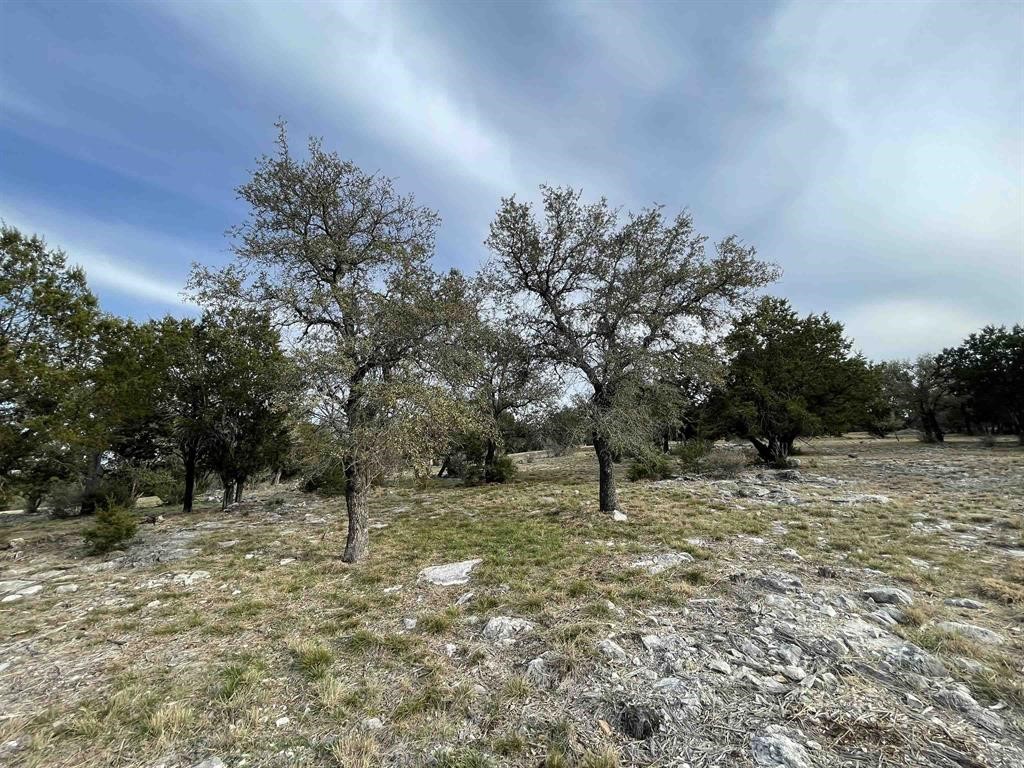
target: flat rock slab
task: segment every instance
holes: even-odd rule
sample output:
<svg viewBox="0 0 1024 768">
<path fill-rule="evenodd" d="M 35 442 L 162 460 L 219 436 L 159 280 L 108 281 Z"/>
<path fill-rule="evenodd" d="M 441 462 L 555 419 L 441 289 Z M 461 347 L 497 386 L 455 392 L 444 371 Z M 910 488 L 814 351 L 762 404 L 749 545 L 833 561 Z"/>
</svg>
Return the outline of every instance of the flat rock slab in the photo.
<svg viewBox="0 0 1024 768">
<path fill-rule="evenodd" d="M 909 593 L 898 588 L 882 586 L 874 586 L 863 590 L 862 595 L 878 604 L 902 605 L 908 606 L 913 604 L 913 599 Z"/>
<path fill-rule="evenodd" d="M 633 568 L 644 568 L 650 575 L 655 575 L 663 572 L 680 564 L 694 562 L 693 556 L 685 552 L 676 552 L 672 551 L 637 560 L 631 564 Z"/>
<path fill-rule="evenodd" d="M 956 635 L 980 643 L 990 645 L 1001 645 L 1005 643 L 1005 638 L 998 633 L 983 627 L 963 622 L 948 621 L 934 623 L 934 628 L 947 634 Z"/>
<path fill-rule="evenodd" d="M 791 737 L 790 732 L 778 726 L 770 725 L 765 731 L 754 736 L 751 740 L 751 754 L 756 764 L 768 768 L 811 768 L 812 763 L 804 747 Z"/>
<path fill-rule="evenodd" d="M 470 560 L 428 567 L 421 570 L 418 575 L 418 580 L 440 586 L 449 586 L 462 585 L 468 583 L 472 570 L 483 560 L 478 558 Z"/>
</svg>

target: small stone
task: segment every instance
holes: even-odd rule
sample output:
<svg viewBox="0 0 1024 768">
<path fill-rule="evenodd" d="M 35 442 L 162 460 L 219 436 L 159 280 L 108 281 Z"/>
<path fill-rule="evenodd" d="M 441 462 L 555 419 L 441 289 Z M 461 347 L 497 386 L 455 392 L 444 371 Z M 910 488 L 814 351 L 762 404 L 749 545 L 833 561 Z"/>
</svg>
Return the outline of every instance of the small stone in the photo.
<svg viewBox="0 0 1024 768">
<path fill-rule="evenodd" d="M 282 727 L 288 725 L 290 722 L 290 718 L 286 716 L 282 716 L 275 721 L 275 726 Z"/>
<path fill-rule="evenodd" d="M 21 590 L 20 593 L 23 596 L 31 596 L 37 594 L 42 591 L 44 585 L 40 584 L 34 584 Z"/>
<path fill-rule="evenodd" d="M 878 586 L 874 586 L 862 591 L 862 596 L 880 604 L 888 604 L 909 606 L 913 604 L 913 599 L 909 593 L 903 590 L 894 587 Z"/>
<path fill-rule="evenodd" d="M 373 717 L 362 720 L 361 725 L 362 729 L 366 731 L 376 731 L 383 728 L 383 723 L 379 718 Z"/>
<path fill-rule="evenodd" d="M 190 586 L 200 581 L 208 580 L 212 577 L 209 572 L 202 570 L 198 570 L 190 573 L 183 573 L 175 575 L 174 582 L 185 586 Z"/>
<path fill-rule="evenodd" d="M 415 629 L 417 625 L 417 619 L 408 617 L 403 619 L 403 625 L 405 629 L 410 631 Z"/>
<path fill-rule="evenodd" d="M 817 571 L 817 575 L 822 578 L 826 578 L 833 579 L 839 577 L 836 569 L 830 566 L 820 566 Z"/>
<path fill-rule="evenodd" d="M 624 649 L 613 640 L 609 638 L 601 641 L 597 647 L 599 651 L 611 661 L 620 663 L 628 661 L 628 657 Z"/>
<path fill-rule="evenodd" d="M 802 561 L 803 559 L 801 555 L 794 549 L 790 548 L 786 548 L 780 552 L 780 556 L 784 559 L 792 561 Z"/>
<path fill-rule="evenodd" d="M 18 593 L 7 595 L 0 599 L 0 603 L 10 603 L 24 599 L 24 595 Z"/>
<path fill-rule="evenodd" d="M 484 627 L 483 636 L 490 640 L 506 640 L 514 638 L 517 635 L 534 629 L 534 624 L 527 620 L 519 618 L 502 616 L 491 618 Z"/>
<path fill-rule="evenodd" d="M 791 681 L 798 682 L 802 681 L 808 674 L 801 668 L 797 666 L 790 666 L 788 665 L 783 667 L 779 670 L 781 674 Z"/>
<path fill-rule="evenodd" d="M 632 563 L 632 568 L 642 568 L 652 575 L 656 575 L 683 563 L 690 563 L 694 562 L 693 556 L 685 552 L 668 552 L 640 559 Z"/>
<path fill-rule="evenodd" d="M 282 558 L 279 562 L 280 566 L 285 566 L 290 564 L 296 562 L 296 558 L 290 557 Z"/>
<path fill-rule="evenodd" d="M 76 584 L 63 584 L 56 587 L 56 592 L 64 594 L 77 592 L 80 587 Z"/>
<path fill-rule="evenodd" d="M 764 732 L 754 736 L 751 741 L 751 754 L 756 764 L 770 768 L 811 768 L 811 761 L 805 749 L 789 735 L 786 729 L 773 725 L 769 725 Z"/>
<path fill-rule="evenodd" d="M 441 586 L 451 586 L 465 584 L 469 581 L 471 571 L 483 561 L 478 558 L 470 560 L 428 567 L 421 570 L 418 575 L 418 580 Z"/>
<path fill-rule="evenodd" d="M 466 604 L 472 600 L 475 595 L 475 592 L 470 591 L 460 596 L 455 602 L 455 606 L 461 606 Z"/>
<path fill-rule="evenodd" d="M 707 667 L 709 670 L 717 672 L 724 675 L 730 675 L 732 671 L 731 666 L 725 661 L 721 659 L 713 659 L 707 663 Z"/>
<path fill-rule="evenodd" d="M 948 606 L 974 610 L 980 610 L 986 608 L 985 604 L 979 601 L 968 598 L 947 598 L 943 603 Z"/>
<path fill-rule="evenodd" d="M 618 510 L 614 510 L 612 514 L 612 519 L 616 522 L 627 522 L 627 515 Z"/>
</svg>

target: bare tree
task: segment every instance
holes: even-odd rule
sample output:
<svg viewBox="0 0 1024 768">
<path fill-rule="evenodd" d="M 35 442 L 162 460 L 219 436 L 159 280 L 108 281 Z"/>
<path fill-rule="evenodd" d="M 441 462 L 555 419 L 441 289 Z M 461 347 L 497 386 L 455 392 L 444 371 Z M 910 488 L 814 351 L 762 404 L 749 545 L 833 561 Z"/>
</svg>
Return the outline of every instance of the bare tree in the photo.
<svg viewBox="0 0 1024 768">
<path fill-rule="evenodd" d="M 723 239 L 710 255 L 706 250 L 707 237 L 696 232 L 690 214 L 684 211 L 670 220 L 659 205 L 623 216 L 604 199 L 583 205 L 580 191 L 541 186 L 543 218 L 539 218 L 530 204 L 503 198 L 486 243 L 496 258 L 491 267 L 509 312 L 514 312 L 543 356 L 559 366 L 577 372 L 589 390 L 591 433 L 599 465 L 601 511 L 614 511 L 618 505 L 612 464 L 617 445 L 650 438 L 649 424 L 636 432 L 624 394 L 655 378 L 660 363 L 700 336 L 716 331 L 749 303 L 756 291 L 776 278 L 777 269 L 756 259 L 754 249 L 743 245 L 735 236 Z"/>
<path fill-rule="evenodd" d="M 400 461 L 434 449 L 459 409 L 445 401 L 442 388 L 432 386 L 434 366 L 446 364 L 441 343 L 455 317 L 464 311 L 465 280 L 457 273 L 440 276 L 429 266 L 439 216 L 397 192 L 389 178 L 368 174 L 311 139 L 304 160 L 291 155 L 284 125 L 280 124 L 276 153 L 261 158 L 250 180 L 237 190 L 250 207 L 249 219 L 233 231 L 236 259 L 227 269 L 214 273 L 197 266 L 190 284 L 205 303 L 238 303 L 264 310 L 290 328 L 306 386 L 313 397 L 314 421 L 337 438 L 345 473 L 348 534 L 343 558 L 350 563 L 361 559 L 368 551 L 368 490 L 372 482 Z"/>
</svg>

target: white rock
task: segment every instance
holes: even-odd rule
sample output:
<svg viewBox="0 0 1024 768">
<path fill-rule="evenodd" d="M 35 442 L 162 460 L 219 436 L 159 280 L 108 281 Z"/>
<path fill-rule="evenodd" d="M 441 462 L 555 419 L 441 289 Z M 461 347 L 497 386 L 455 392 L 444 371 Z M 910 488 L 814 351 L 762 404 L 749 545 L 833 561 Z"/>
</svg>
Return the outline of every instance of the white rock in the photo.
<svg viewBox="0 0 1024 768">
<path fill-rule="evenodd" d="M 731 666 L 725 661 L 721 659 L 713 659 L 707 663 L 707 669 L 726 675 L 730 675 L 732 671 Z"/>
<path fill-rule="evenodd" d="M 780 556 L 784 559 L 792 561 L 799 561 L 803 560 L 802 556 L 794 549 L 790 548 L 786 548 L 780 552 Z"/>
<path fill-rule="evenodd" d="M 418 575 L 418 580 L 441 586 L 450 586 L 466 584 L 469 580 L 471 572 L 483 560 L 478 558 L 470 560 L 428 567 L 421 570 Z"/>
<path fill-rule="evenodd" d="M 37 594 L 42 591 L 44 585 L 40 584 L 34 584 L 19 591 L 22 596 L 29 596 Z"/>
<path fill-rule="evenodd" d="M 290 722 L 290 718 L 286 716 L 282 716 L 275 721 L 275 726 L 282 727 L 288 725 Z"/>
<path fill-rule="evenodd" d="M 417 625 L 417 619 L 408 617 L 403 619 L 403 625 L 405 629 L 410 631 L 415 629 Z"/>
<path fill-rule="evenodd" d="M 613 640 L 609 638 L 601 641 L 597 647 L 600 652 L 612 661 L 621 663 L 627 661 L 628 657 L 624 649 Z"/>
<path fill-rule="evenodd" d="M 811 768 L 811 761 L 804 747 L 792 739 L 783 728 L 773 725 L 769 725 L 764 732 L 754 736 L 751 741 L 751 753 L 755 763 L 768 768 Z"/>
<path fill-rule="evenodd" d="M 285 566 L 290 564 L 296 562 L 296 558 L 288 557 L 289 558 L 284 558 L 279 561 L 279 565 Z"/>
<path fill-rule="evenodd" d="M 483 636 L 490 640 L 505 640 L 510 639 L 519 634 L 530 631 L 534 628 L 534 624 L 527 620 L 521 618 L 500 616 L 491 618 L 484 627 Z"/>
<path fill-rule="evenodd" d="M 460 596 L 455 602 L 455 606 L 461 606 L 466 604 L 474 598 L 474 592 L 470 591 Z"/>
<path fill-rule="evenodd" d="M 998 633 L 983 627 L 967 623 L 951 621 L 945 621 L 934 624 L 935 628 L 946 633 L 960 636 L 986 645 L 1001 645 L 1005 643 L 1005 638 Z"/>
<path fill-rule="evenodd" d="M 974 610 L 980 610 L 986 607 L 984 603 L 970 598 L 948 598 L 944 601 L 944 605 Z"/>
<path fill-rule="evenodd" d="M 0 603 L 9 603 L 17 601 L 24 599 L 24 595 L 18 593 L 7 595 L 0 599 Z"/>
<path fill-rule="evenodd" d="M 628 520 L 627 515 L 618 510 L 613 510 L 612 517 L 613 521 L 618 522 L 625 522 Z"/>
<path fill-rule="evenodd" d="M 632 563 L 632 568 L 643 568 L 647 570 L 649 574 L 656 575 L 676 566 L 682 563 L 690 563 L 694 561 L 693 556 L 685 552 L 668 552 L 637 560 Z"/>
<path fill-rule="evenodd" d="M 876 603 L 883 604 L 904 605 L 908 606 L 913 604 L 913 599 L 909 593 L 903 590 L 894 587 L 880 586 L 874 586 L 862 591 L 863 596 L 872 600 Z"/>
<path fill-rule="evenodd" d="M 77 584 L 63 584 L 56 587 L 56 592 L 61 593 L 73 593 L 78 591 L 79 587 Z"/>
<path fill-rule="evenodd" d="M 190 586 L 200 581 L 208 580 L 212 577 L 209 572 L 202 570 L 198 570 L 190 573 L 183 573 L 175 575 L 174 582 L 186 586 Z"/>
<path fill-rule="evenodd" d="M 361 723 L 362 728 L 367 731 L 376 731 L 383 728 L 383 722 L 378 718 L 374 717 L 364 719 Z"/>
</svg>

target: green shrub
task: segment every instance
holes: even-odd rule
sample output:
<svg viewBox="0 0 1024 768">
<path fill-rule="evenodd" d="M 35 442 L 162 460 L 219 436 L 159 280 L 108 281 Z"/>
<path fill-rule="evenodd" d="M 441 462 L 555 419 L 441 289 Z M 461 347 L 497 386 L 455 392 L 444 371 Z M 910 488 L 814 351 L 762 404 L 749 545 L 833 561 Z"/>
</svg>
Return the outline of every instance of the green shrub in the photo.
<svg viewBox="0 0 1024 768">
<path fill-rule="evenodd" d="M 630 465 L 627 474 L 629 479 L 633 481 L 666 479 L 672 477 L 676 474 L 673 462 L 662 454 L 651 452 L 644 455 L 636 457 Z"/>
<path fill-rule="evenodd" d="M 308 492 L 314 492 L 320 495 L 329 497 L 344 496 L 347 485 L 343 465 L 339 463 L 319 467 L 307 476 L 303 485 L 303 489 Z"/>
<path fill-rule="evenodd" d="M 104 554 L 128 542 L 135 534 L 137 527 L 137 521 L 132 512 L 122 507 L 116 506 L 110 506 L 100 510 L 96 515 L 93 523 L 85 529 L 84 534 L 89 554 Z"/>
<path fill-rule="evenodd" d="M 490 466 L 484 468 L 484 478 L 487 483 L 506 483 L 512 481 L 519 470 L 509 455 L 503 455 L 496 458 L 495 462 Z"/>
<path fill-rule="evenodd" d="M 79 514 L 83 496 L 81 484 L 76 481 L 57 481 L 49 489 L 46 496 L 46 502 L 49 507 L 50 515 L 55 518 L 65 518 L 74 516 Z"/>
<path fill-rule="evenodd" d="M 701 460 L 711 452 L 712 446 L 712 442 L 698 438 L 692 438 L 673 446 L 671 453 L 678 458 L 686 469 L 696 469 Z"/>
</svg>

